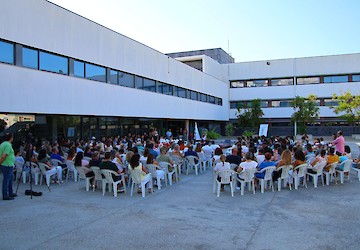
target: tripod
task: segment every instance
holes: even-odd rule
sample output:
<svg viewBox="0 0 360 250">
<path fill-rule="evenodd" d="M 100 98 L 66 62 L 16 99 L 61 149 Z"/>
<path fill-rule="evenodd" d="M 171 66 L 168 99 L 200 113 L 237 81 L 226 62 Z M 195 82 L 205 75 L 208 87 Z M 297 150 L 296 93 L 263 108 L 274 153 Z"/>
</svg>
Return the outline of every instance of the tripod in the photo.
<svg viewBox="0 0 360 250">
<path fill-rule="evenodd" d="M 31 143 L 26 152 L 25 162 L 22 167 L 22 171 L 21 172 L 20 177 L 18 180 L 16 191 L 15 193 L 17 194 L 17 193 L 19 186 L 23 173 L 25 167 L 28 167 L 29 169 L 29 175 L 30 181 L 29 179 L 30 185 L 30 190 L 31 200 L 33 196 L 32 183 L 32 167 L 31 160 L 33 157 L 33 149 Z M 41 169 L 40 167 L 39 169 L 41 178 L 43 178 L 44 174 Z M 51 192 L 50 188 L 46 181 L 45 182 L 47 187 L 49 191 L 50 192 Z"/>
</svg>

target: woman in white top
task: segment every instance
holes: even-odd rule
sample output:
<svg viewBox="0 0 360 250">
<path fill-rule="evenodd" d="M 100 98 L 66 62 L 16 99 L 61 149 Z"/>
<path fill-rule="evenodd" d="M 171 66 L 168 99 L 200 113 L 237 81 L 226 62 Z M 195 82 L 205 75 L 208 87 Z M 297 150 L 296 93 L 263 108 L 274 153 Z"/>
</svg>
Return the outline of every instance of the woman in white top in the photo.
<svg viewBox="0 0 360 250">
<path fill-rule="evenodd" d="M 255 168 L 259 165 L 258 164 L 257 162 L 253 160 L 253 153 L 251 152 L 247 152 L 245 155 L 245 161 L 241 163 L 237 169 L 238 175 L 240 179 L 244 179 L 245 178 L 244 175 L 245 170 L 250 169 L 257 169 Z"/>
<path fill-rule="evenodd" d="M 216 164 L 216 166 L 214 168 L 214 172 L 217 173 L 218 171 L 229 170 L 230 170 L 230 164 L 229 162 L 225 162 L 226 158 L 226 156 L 222 154 L 221 156 L 220 154 L 220 162 Z M 221 191 L 224 191 L 224 184 L 221 184 Z M 221 177 L 219 176 L 217 177 L 218 181 L 221 181 Z"/>
</svg>

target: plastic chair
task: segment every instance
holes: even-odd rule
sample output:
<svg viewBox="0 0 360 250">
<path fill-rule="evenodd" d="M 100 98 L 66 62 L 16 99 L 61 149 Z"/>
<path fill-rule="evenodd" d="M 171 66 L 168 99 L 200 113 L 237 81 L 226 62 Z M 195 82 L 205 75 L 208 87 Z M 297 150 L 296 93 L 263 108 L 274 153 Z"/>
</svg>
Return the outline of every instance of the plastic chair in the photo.
<svg viewBox="0 0 360 250">
<path fill-rule="evenodd" d="M 201 163 L 198 157 L 194 156 L 187 156 L 185 157 L 186 167 L 186 175 L 188 175 L 189 169 L 190 169 L 194 168 L 195 170 L 195 174 L 198 175 L 199 167 L 201 172 Z"/>
<path fill-rule="evenodd" d="M 354 163 L 353 162 L 352 169 L 353 170 L 356 172 L 357 172 L 359 182 L 360 180 L 360 169 L 356 167 L 358 165 Z"/>
<path fill-rule="evenodd" d="M 76 183 L 77 179 L 77 170 L 75 169 L 74 162 L 70 160 L 65 160 L 65 163 L 67 166 L 66 183 L 67 182 L 70 175 L 70 172 L 73 172 L 74 180 Z"/>
<path fill-rule="evenodd" d="M 123 174 L 118 174 L 117 172 L 110 170 L 106 169 L 102 169 L 101 172 L 104 176 L 105 177 L 102 182 L 102 188 L 103 196 L 105 195 L 106 189 L 106 184 L 110 185 L 108 187 L 109 192 L 111 192 L 111 184 L 113 187 L 113 193 L 114 197 L 117 197 L 117 186 L 121 181 L 123 184 L 124 191 L 126 194 L 126 190 L 124 176 Z M 113 179 L 113 175 L 116 176 L 121 176 L 120 179 L 121 180 L 115 181 Z"/>
<path fill-rule="evenodd" d="M 264 178 L 259 178 L 255 176 L 256 179 L 259 180 L 261 188 L 261 193 L 264 193 L 264 189 L 265 189 L 267 185 L 266 185 L 269 180 L 270 184 L 270 185 L 272 189 L 272 192 L 274 192 L 274 187 L 272 178 L 272 174 L 273 172 L 276 168 L 275 166 L 272 166 L 261 169 L 262 170 L 255 172 L 257 173 L 261 173 L 265 172 Z"/>
<path fill-rule="evenodd" d="M 309 165 L 308 169 L 311 169 L 317 172 L 314 174 L 307 172 L 307 175 L 313 177 L 313 183 L 315 188 L 317 188 L 318 177 L 320 176 L 322 181 L 322 185 L 324 186 L 323 170 L 326 165 L 326 161 L 324 162 L 320 162 L 316 163 L 314 167 L 310 167 Z"/>
<path fill-rule="evenodd" d="M 153 185 L 152 180 L 151 173 L 147 174 L 147 176 L 142 181 L 141 177 L 143 172 L 142 170 L 134 169 L 135 170 L 130 170 L 131 174 L 132 181 L 131 190 L 131 197 L 133 194 L 133 190 L 135 185 L 140 184 L 141 186 L 142 193 L 142 197 L 145 197 L 145 186 L 148 181 L 151 189 L 152 194 L 153 192 Z"/>
<path fill-rule="evenodd" d="M 157 168 L 158 166 L 154 164 L 147 164 L 146 167 L 151 174 L 152 178 L 157 179 L 157 182 L 158 190 L 160 190 L 162 185 L 161 182 L 162 177 L 165 181 L 165 182 L 167 186 L 165 172 L 162 170 L 157 170 Z"/>
<path fill-rule="evenodd" d="M 283 179 L 284 181 L 284 187 L 286 187 L 287 181 L 289 177 L 289 172 L 292 168 L 292 165 L 284 165 L 274 170 L 276 171 L 280 171 L 281 169 L 281 176 L 277 179 L 278 185 L 278 191 L 281 191 L 281 183 Z M 289 182 L 289 189 L 292 190 L 291 185 Z"/>
<path fill-rule="evenodd" d="M 86 175 L 83 167 L 81 166 L 75 166 L 76 171 L 77 169 L 78 175 L 78 189 L 79 191 L 80 181 L 81 179 L 85 180 L 85 183 L 86 191 L 89 191 L 90 187 L 90 181 L 91 177 L 86 177 Z"/>
<path fill-rule="evenodd" d="M 97 185 L 100 180 L 101 184 L 100 186 L 102 189 L 102 182 L 104 181 L 104 177 L 103 179 L 100 168 L 96 166 L 91 166 L 90 168 L 94 173 L 94 178 L 93 193 L 95 190 L 96 183 Z"/>
<path fill-rule="evenodd" d="M 176 167 L 178 166 L 174 165 L 174 166 L 167 162 L 159 162 L 159 164 L 164 172 L 165 172 L 165 180 L 167 176 L 167 178 L 170 186 L 172 185 L 172 178 L 175 173 L 175 181 L 179 180 L 178 179 L 177 171 Z M 170 169 L 172 166 L 173 170 L 171 171 L 169 171 L 169 167 Z"/>
<path fill-rule="evenodd" d="M 346 160 L 340 163 L 338 168 L 336 169 L 336 173 L 339 173 L 340 177 L 340 181 L 342 185 L 344 182 L 344 177 L 346 172 L 349 182 L 351 182 L 350 177 L 350 172 L 352 165 L 352 160 L 348 159 L 350 160 Z M 341 168 L 340 167 L 344 169 L 342 170 L 338 169 Z"/>
<path fill-rule="evenodd" d="M 335 162 L 330 165 L 329 171 L 323 171 L 324 175 L 325 173 L 326 181 L 326 185 L 329 185 L 333 178 L 334 180 L 335 178 L 335 182 L 337 185 L 336 170 L 337 165 L 338 167 L 338 162 Z"/>
<path fill-rule="evenodd" d="M 204 152 L 197 152 L 198 156 L 204 171 L 206 170 L 206 166 L 209 165 L 208 161 Z"/>
<path fill-rule="evenodd" d="M 296 166 L 293 170 L 292 174 L 291 174 L 294 180 L 294 186 L 296 190 L 297 190 L 300 183 L 300 178 L 303 178 L 303 184 L 307 189 L 307 185 L 306 176 L 307 172 L 308 164 L 304 163 L 306 164 L 303 164 Z"/>
<path fill-rule="evenodd" d="M 231 194 L 232 197 L 234 197 L 234 180 L 233 176 L 236 172 L 232 170 L 224 170 L 217 172 L 216 176 L 217 190 L 217 197 L 220 197 L 220 189 L 221 185 L 230 184 Z M 217 177 L 218 175 L 220 178 L 220 182 Z"/>
<path fill-rule="evenodd" d="M 244 195 L 244 192 L 245 186 L 248 182 L 250 191 L 252 187 L 253 193 L 254 194 L 255 194 L 254 175 L 257 170 L 255 169 L 257 168 L 250 168 L 252 169 L 247 169 L 242 172 L 242 177 L 245 179 L 240 179 L 239 176 L 235 179 L 240 182 L 241 186 L 241 195 Z"/>
<path fill-rule="evenodd" d="M 15 165 L 16 177 L 17 182 L 19 179 L 20 177 L 21 179 L 21 173 L 23 169 L 23 167 L 25 163 L 19 161 L 15 161 Z M 25 179 L 24 183 L 26 183 L 26 172 L 25 175 Z"/>
<path fill-rule="evenodd" d="M 41 169 L 41 174 L 45 177 L 47 186 L 50 186 L 51 178 L 51 176 L 58 174 L 57 173 L 56 171 L 50 170 L 47 169 L 48 165 L 44 163 L 39 162 L 38 164 L 40 171 Z M 41 177 L 40 184 L 41 186 L 42 184 L 42 179 Z"/>
<path fill-rule="evenodd" d="M 84 156 L 83 159 L 89 162 L 93 159 L 90 157 Z"/>
<path fill-rule="evenodd" d="M 184 161 L 183 158 L 177 155 L 172 155 L 171 157 L 177 167 L 178 172 L 179 176 L 182 172 L 182 169 L 184 165 Z"/>
</svg>

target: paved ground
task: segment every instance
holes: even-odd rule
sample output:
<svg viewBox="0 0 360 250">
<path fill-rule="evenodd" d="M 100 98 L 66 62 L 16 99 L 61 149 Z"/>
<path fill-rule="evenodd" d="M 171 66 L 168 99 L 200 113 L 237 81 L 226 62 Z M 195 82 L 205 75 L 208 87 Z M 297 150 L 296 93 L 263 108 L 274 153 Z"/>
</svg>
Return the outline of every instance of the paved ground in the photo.
<svg viewBox="0 0 360 250">
<path fill-rule="evenodd" d="M 19 195 L 14 201 L 0 201 L 0 249 L 153 249 L 324 249 L 359 249 L 360 239 L 360 183 L 354 174 L 351 182 L 315 188 L 309 183 L 308 190 L 302 187 L 298 190 L 283 189 L 280 193 L 267 190 L 263 195 L 259 191 L 254 195 L 247 191 L 243 197 L 238 190 L 232 198 L 228 189 L 218 198 L 212 192 L 212 172 L 208 171 L 197 176 L 193 174 L 187 176 L 181 175 L 181 181 L 142 198 L 137 192 L 132 198 L 129 194 L 121 194 L 116 198 L 107 193 L 104 198 L 100 191 L 86 192 L 83 183 L 78 191 L 73 181 L 60 185 L 52 184 L 50 193 L 45 186 L 36 186 L 33 190 L 45 192 L 42 197 L 35 197 L 31 200 L 29 196 L 24 196 L 24 190 L 29 188 L 29 185 L 20 184 Z"/>
</svg>

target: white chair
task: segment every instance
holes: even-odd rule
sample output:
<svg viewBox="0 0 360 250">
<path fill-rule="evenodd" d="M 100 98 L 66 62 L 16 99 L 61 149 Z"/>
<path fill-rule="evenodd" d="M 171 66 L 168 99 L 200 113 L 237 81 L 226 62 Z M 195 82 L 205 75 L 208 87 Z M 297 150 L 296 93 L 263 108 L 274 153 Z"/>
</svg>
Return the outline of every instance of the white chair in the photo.
<svg viewBox="0 0 360 250">
<path fill-rule="evenodd" d="M 257 170 L 255 169 L 257 168 L 250 168 L 252 169 L 247 169 L 242 172 L 241 175 L 243 179 L 242 180 L 239 176 L 235 179 L 240 182 L 241 186 L 241 195 L 245 195 L 244 194 L 245 185 L 248 184 L 249 190 L 253 189 L 253 194 L 255 194 L 254 175 Z"/>
<path fill-rule="evenodd" d="M 65 162 L 67 166 L 67 170 L 66 179 L 67 182 L 70 175 L 70 171 L 71 173 L 72 171 L 74 178 L 75 183 L 77 180 L 77 170 L 75 169 L 74 162 L 70 160 L 65 160 Z"/>
<path fill-rule="evenodd" d="M 21 177 L 21 176 L 23 169 L 25 163 L 19 161 L 15 161 L 15 165 L 16 177 L 16 181 L 18 181 Z M 26 183 L 26 172 L 25 175 L 25 179 L 24 183 Z"/>
<path fill-rule="evenodd" d="M 234 182 L 235 178 L 233 178 L 233 177 L 236 172 L 232 170 L 223 170 L 216 173 L 217 192 L 217 197 L 220 197 L 220 191 L 221 185 L 230 184 L 231 194 L 232 197 L 234 197 Z M 217 177 L 220 177 L 220 181 L 219 181 Z"/>
<path fill-rule="evenodd" d="M 238 164 L 231 163 L 230 165 L 230 169 L 235 170 L 235 168 L 239 166 Z"/>
<path fill-rule="evenodd" d="M 336 170 L 337 165 L 338 167 L 338 162 L 335 162 L 330 165 L 329 171 L 323 171 L 324 175 L 325 173 L 326 181 L 326 185 L 329 185 L 333 178 L 334 180 L 335 178 L 335 182 L 337 185 Z"/>
<path fill-rule="evenodd" d="M 85 156 L 84 155 L 83 159 L 89 162 L 92 160 L 91 157 Z"/>
<path fill-rule="evenodd" d="M 201 172 L 201 163 L 198 157 L 194 156 L 187 156 L 185 157 L 186 167 L 186 175 L 188 175 L 189 170 L 194 168 L 195 170 L 195 174 L 198 175 L 198 171 L 200 170 Z"/>
<path fill-rule="evenodd" d="M 45 177 L 47 186 L 50 186 L 51 180 L 51 176 L 56 175 L 57 173 L 56 169 L 47 169 L 48 165 L 44 163 L 39 162 L 38 165 L 41 171 L 41 174 Z M 41 185 L 42 183 L 42 179 L 41 177 L 40 184 Z"/>
<path fill-rule="evenodd" d="M 130 170 L 131 174 L 132 181 L 131 190 L 131 195 L 132 197 L 133 193 L 134 186 L 139 184 L 141 185 L 142 197 L 145 197 L 145 187 L 146 183 L 149 183 L 151 190 L 152 194 L 153 192 L 153 185 L 152 180 L 151 173 L 147 174 L 146 178 L 142 180 L 141 178 L 142 174 L 142 170 L 134 169 L 135 170 Z"/>
<path fill-rule="evenodd" d="M 353 163 L 352 167 L 352 171 L 353 169 L 356 173 L 357 172 L 358 179 L 360 182 L 360 170 L 358 167 L 357 169 L 357 164 Z"/>
<path fill-rule="evenodd" d="M 264 190 L 267 185 L 268 180 L 270 183 L 270 187 L 272 188 L 272 192 L 274 192 L 274 187 L 272 177 L 272 175 L 273 171 L 277 168 L 274 166 L 270 166 L 265 168 L 264 168 L 257 172 L 255 173 L 263 173 L 265 172 L 264 178 L 259 178 L 255 176 L 256 179 L 259 180 L 261 188 L 261 193 L 264 193 Z"/>
<path fill-rule="evenodd" d="M 86 191 L 89 191 L 90 187 L 90 181 L 91 177 L 86 177 L 86 175 L 83 167 L 81 166 L 75 166 L 76 171 L 77 169 L 78 175 L 78 189 L 79 191 L 80 181 L 81 179 L 85 180 L 85 183 Z"/>
<path fill-rule="evenodd" d="M 350 183 L 351 182 L 350 177 L 350 172 L 352 165 L 352 160 L 348 159 L 350 160 L 346 160 L 342 162 L 341 162 L 336 170 L 336 174 L 337 172 L 340 176 L 340 181 L 342 185 L 344 182 L 344 177 L 346 172 L 347 174 L 347 179 Z M 342 170 L 338 168 L 342 168 L 344 170 Z"/>
<path fill-rule="evenodd" d="M 104 181 L 104 177 L 103 179 L 100 168 L 96 166 L 91 166 L 90 168 L 94 173 L 94 178 L 93 193 L 95 190 L 95 188 L 98 184 L 98 182 L 101 182 L 101 185 L 99 185 L 102 189 L 102 182 Z"/>
<path fill-rule="evenodd" d="M 167 162 L 159 162 L 159 164 L 164 172 L 165 172 L 165 180 L 167 177 L 170 187 L 172 184 L 172 178 L 175 173 L 175 181 L 179 180 L 178 179 L 177 171 L 176 167 L 178 166 L 174 165 L 174 166 Z M 173 168 L 172 172 L 171 170 L 170 172 L 169 168 Z"/>
<path fill-rule="evenodd" d="M 292 174 L 291 174 L 294 180 L 294 186 L 296 190 L 297 190 L 300 183 L 300 179 L 303 178 L 303 184 L 307 189 L 307 185 L 306 176 L 307 172 L 308 164 L 305 163 L 297 166 L 293 169 Z"/>
<path fill-rule="evenodd" d="M 209 165 L 210 165 L 207 160 L 206 156 L 204 152 L 197 152 L 197 154 L 198 156 L 204 171 L 206 170 L 206 166 Z"/>
<path fill-rule="evenodd" d="M 281 187 L 282 179 L 284 182 L 284 186 L 285 188 L 288 181 L 289 176 L 289 172 L 292 168 L 292 165 L 284 165 L 274 170 L 276 171 L 280 171 L 281 169 L 281 176 L 277 178 L 278 186 L 278 191 L 281 191 Z M 289 188 L 291 191 L 291 183 L 289 183 Z"/>
<path fill-rule="evenodd" d="M 172 155 L 171 157 L 177 167 L 178 172 L 179 176 L 182 172 L 182 168 L 184 167 L 184 162 L 183 158 L 177 155 Z"/>
<path fill-rule="evenodd" d="M 123 174 L 118 174 L 117 172 L 110 170 L 106 169 L 102 169 L 101 172 L 104 176 L 105 177 L 102 182 L 102 188 L 103 196 L 105 195 L 106 189 L 106 184 L 108 184 L 108 189 L 110 193 L 111 191 L 111 184 L 113 188 L 113 193 L 114 197 L 117 197 L 117 186 L 121 181 L 123 184 L 124 191 L 126 194 L 126 190 L 124 176 Z M 115 181 L 113 180 L 113 176 L 121 176 L 119 180 Z"/>
<path fill-rule="evenodd" d="M 157 180 L 158 191 L 159 190 L 160 190 L 162 185 L 161 183 L 161 179 L 164 179 L 165 181 L 166 186 L 167 184 L 165 173 L 163 170 L 157 170 L 157 168 L 158 166 L 154 164 L 147 164 L 146 167 L 151 174 L 152 178 Z"/>
<path fill-rule="evenodd" d="M 38 185 L 41 180 L 41 185 L 42 183 L 42 179 L 39 167 L 38 166 L 36 163 L 31 162 L 31 168 L 30 166 L 31 170 L 30 168 L 31 173 L 34 177 L 35 181 L 35 185 Z M 23 176 L 24 174 L 25 173 L 25 175 L 30 172 L 28 172 L 23 172 Z M 32 177 L 33 176 L 29 177 L 32 178 Z"/>
<path fill-rule="evenodd" d="M 324 162 L 319 162 L 314 165 L 316 166 L 310 167 L 309 165 L 308 169 L 311 169 L 315 171 L 317 173 L 311 173 L 307 172 L 307 175 L 312 177 L 313 179 L 313 183 L 315 188 L 317 188 L 318 177 L 320 176 L 322 181 L 322 185 L 324 186 L 323 170 L 326 165 L 326 161 Z"/>
</svg>

